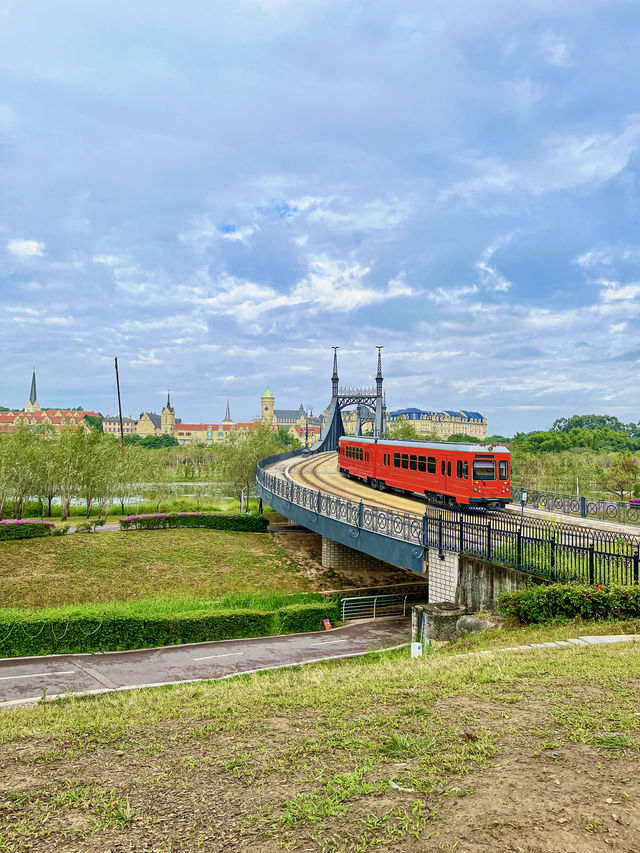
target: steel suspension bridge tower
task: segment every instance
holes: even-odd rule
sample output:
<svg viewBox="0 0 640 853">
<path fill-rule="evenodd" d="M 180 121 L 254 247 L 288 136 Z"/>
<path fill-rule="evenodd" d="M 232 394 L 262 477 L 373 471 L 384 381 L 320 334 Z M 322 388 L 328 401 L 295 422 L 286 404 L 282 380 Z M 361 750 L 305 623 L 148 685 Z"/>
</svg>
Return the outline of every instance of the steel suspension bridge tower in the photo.
<svg viewBox="0 0 640 853">
<path fill-rule="evenodd" d="M 356 435 L 362 435 L 362 426 L 364 422 L 373 422 L 373 437 L 382 437 L 385 431 L 386 411 L 384 396 L 381 354 L 382 346 L 377 347 L 378 352 L 376 380 L 376 387 L 343 388 L 339 384 L 337 352 L 339 346 L 333 346 L 333 371 L 331 379 L 331 401 L 328 408 L 327 417 L 320 437 L 313 448 L 313 452 L 337 451 L 339 438 L 345 434 L 341 411 L 351 406 L 357 406 Z"/>
</svg>

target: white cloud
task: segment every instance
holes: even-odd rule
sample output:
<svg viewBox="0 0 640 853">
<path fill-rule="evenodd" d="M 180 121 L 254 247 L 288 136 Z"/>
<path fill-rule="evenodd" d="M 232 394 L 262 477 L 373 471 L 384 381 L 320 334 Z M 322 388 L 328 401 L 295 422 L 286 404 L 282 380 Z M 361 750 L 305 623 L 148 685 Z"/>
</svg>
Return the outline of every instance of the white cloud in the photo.
<svg viewBox="0 0 640 853">
<path fill-rule="evenodd" d="M 559 35 L 548 30 L 542 38 L 540 45 L 541 52 L 548 63 L 559 68 L 567 68 L 574 64 L 571 50 L 567 42 Z"/>
<path fill-rule="evenodd" d="M 438 197 L 439 202 L 459 197 L 471 201 L 478 195 L 499 192 L 506 193 L 521 192 L 537 195 L 584 185 L 597 185 L 613 178 L 626 168 L 631 156 L 637 148 L 640 137 L 640 115 L 630 115 L 624 127 L 618 134 L 605 132 L 586 135 L 556 134 L 545 139 L 538 155 L 525 162 L 509 164 L 496 158 L 469 158 L 465 163 L 477 174 L 442 190 Z"/>
<path fill-rule="evenodd" d="M 117 264 L 122 263 L 122 259 L 114 255 L 103 254 L 99 255 L 94 255 L 91 260 L 95 263 L 113 266 Z"/>
<path fill-rule="evenodd" d="M 383 230 L 397 226 L 408 218 L 413 210 L 413 204 L 409 199 L 394 198 L 387 201 L 379 200 L 368 202 L 356 209 L 348 209 L 345 213 L 328 206 L 322 207 L 316 206 L 309 215 L 309 221 L 320 221 L 340 228 L 352 230 Z M 347 204 L 343 200 L 342 207 Z"/>
<path fill-rule="evenodd" d="M 44 251 L 45 246 L 44 243 L 38 241 L 16 238 L 8 241 L 7 246 L 8 250 L 14 254 L 20 256 L 42 256 Z"/>
<path fill-rule="evenodd" d="M 501 274 L 495 267 L 490 265 L 489 262 L 496 251 L 511 239 L 512 235 L 507 235 L 485 249 L 479 259 L 475 262 L 474 267 L 479 274 L 481 282 L 484 286 L 491 290 L 505 292 L 510 288 L 512 283 Z"/>
<path fill-rule="evenodd" d="M 464 297 L 475 294 L 479 291 L 477 285 L 463 286 L 456 288 L 450 288 L 438 287 L 432 290 L 424 291 L 427 297 L 438 304 L 459 304 L 464 301 Z"/>
<path fill-rule="evenodd" d="M 216 293 L 210 296 L 203 295 L 203 288 L 198 288 L 197 295 L 185 297 L 190 301 L 206 306 L 213 312 L 233 315 L 238 321 L 253 324 L 263 315 L 274 310 L 300 305 L 308 312 L 329 311 L 344 313 L 401 296 L 411 295 L 414 290 L 406 283 L 403 273 L 388 282 L 384 288 L 365 284 L 364 280 L 370 271 L 356 262 L 337 261 L 322 255 L 309 258 L 307 274 L 289 291 L 281 293 L 269 286 L 241 279 L 225 274 L 215 283 Z"/>
</svg>

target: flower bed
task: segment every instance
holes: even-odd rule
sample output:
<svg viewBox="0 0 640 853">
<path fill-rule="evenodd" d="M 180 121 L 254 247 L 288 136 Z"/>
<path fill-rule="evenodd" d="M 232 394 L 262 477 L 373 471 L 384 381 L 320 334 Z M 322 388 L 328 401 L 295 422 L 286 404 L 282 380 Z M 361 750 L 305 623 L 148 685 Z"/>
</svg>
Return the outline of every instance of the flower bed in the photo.
<svg viewBox="0 0 640 853">
<path fill-rule="evenodd" d="M 573 584 L 540 585 L 527 589 L 499 594 L 498 606 L 501 613 L 515 616 L 524 624 L 558 621 L 566 621 L 578 618 L 593 620 L 622 619 L 640 617 L 640 587 L 636 586 L 603 585 L 589 586 Z"/>
<path fill-rule="evenodd" d="M 121 530 L 149 530 L 179 528 L 199 528 L 254 532 L 266 532 L 268 525 L 268 521 L 264 515 L 229 515 L 192 512 L 181 512 L 177 513 L 161 513 L 123 517 L 119 519 Z"/>
<path fill-rule="evenodd" d="M 6 541 L 46 536 L 51 534 L 55 528 L 54 523 L 37 519 L 24 519 L 20 520 L 6 520 L 0 521 L 0 541 Z"/>
</svg>

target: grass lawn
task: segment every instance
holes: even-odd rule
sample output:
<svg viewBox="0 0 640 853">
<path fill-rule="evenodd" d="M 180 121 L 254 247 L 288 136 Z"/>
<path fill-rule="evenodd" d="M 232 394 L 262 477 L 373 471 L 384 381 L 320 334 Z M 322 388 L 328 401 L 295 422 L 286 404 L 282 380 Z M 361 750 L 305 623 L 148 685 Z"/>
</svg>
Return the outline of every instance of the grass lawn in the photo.
<svg viewBox="0 0 640 853">
<path fill-rule="evenodd" d="M 112 532 L 72 535 L 2 543 L 0 570 L 0 607 L 38 607 L 95 602 L 125 601 L 140 598 L 172 599 L 177 598 L 220 598 L 228 593 L 305 591 L 310 587 L 307 581 L 269 534 L 186 529 L 151 531 Z"/>
<path fill-rule="evenodd" d="M 411 661 L 406 650 L 220 681 L 59 701 L 5 712 L 0 717 L 0 850 L 135 850 L 324 851 L 457 851 L 467 853 L 501 850 L 556 853 L 637 849 L 640 835 L 640 711 L 640 645 L 525 651 L 454 659 L 445 649 Z"/>
</svg>

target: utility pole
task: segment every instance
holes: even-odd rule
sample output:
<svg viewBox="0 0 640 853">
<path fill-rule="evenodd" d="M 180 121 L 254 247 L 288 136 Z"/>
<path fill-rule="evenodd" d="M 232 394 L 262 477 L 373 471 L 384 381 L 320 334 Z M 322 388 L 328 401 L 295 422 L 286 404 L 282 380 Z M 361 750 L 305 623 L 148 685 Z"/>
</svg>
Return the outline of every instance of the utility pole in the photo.
<svg viewBox="0 0 640 853">
<path fill-rule="evenodd" d="M 117 393 L 119 414 L 120 436 L 120 444 L 123 449 L 124 447 L 124 437 L 123 424 L 121 402 L 119 379 L 118 362 L 118 358 L 114 356 Z"/>
</svg>

